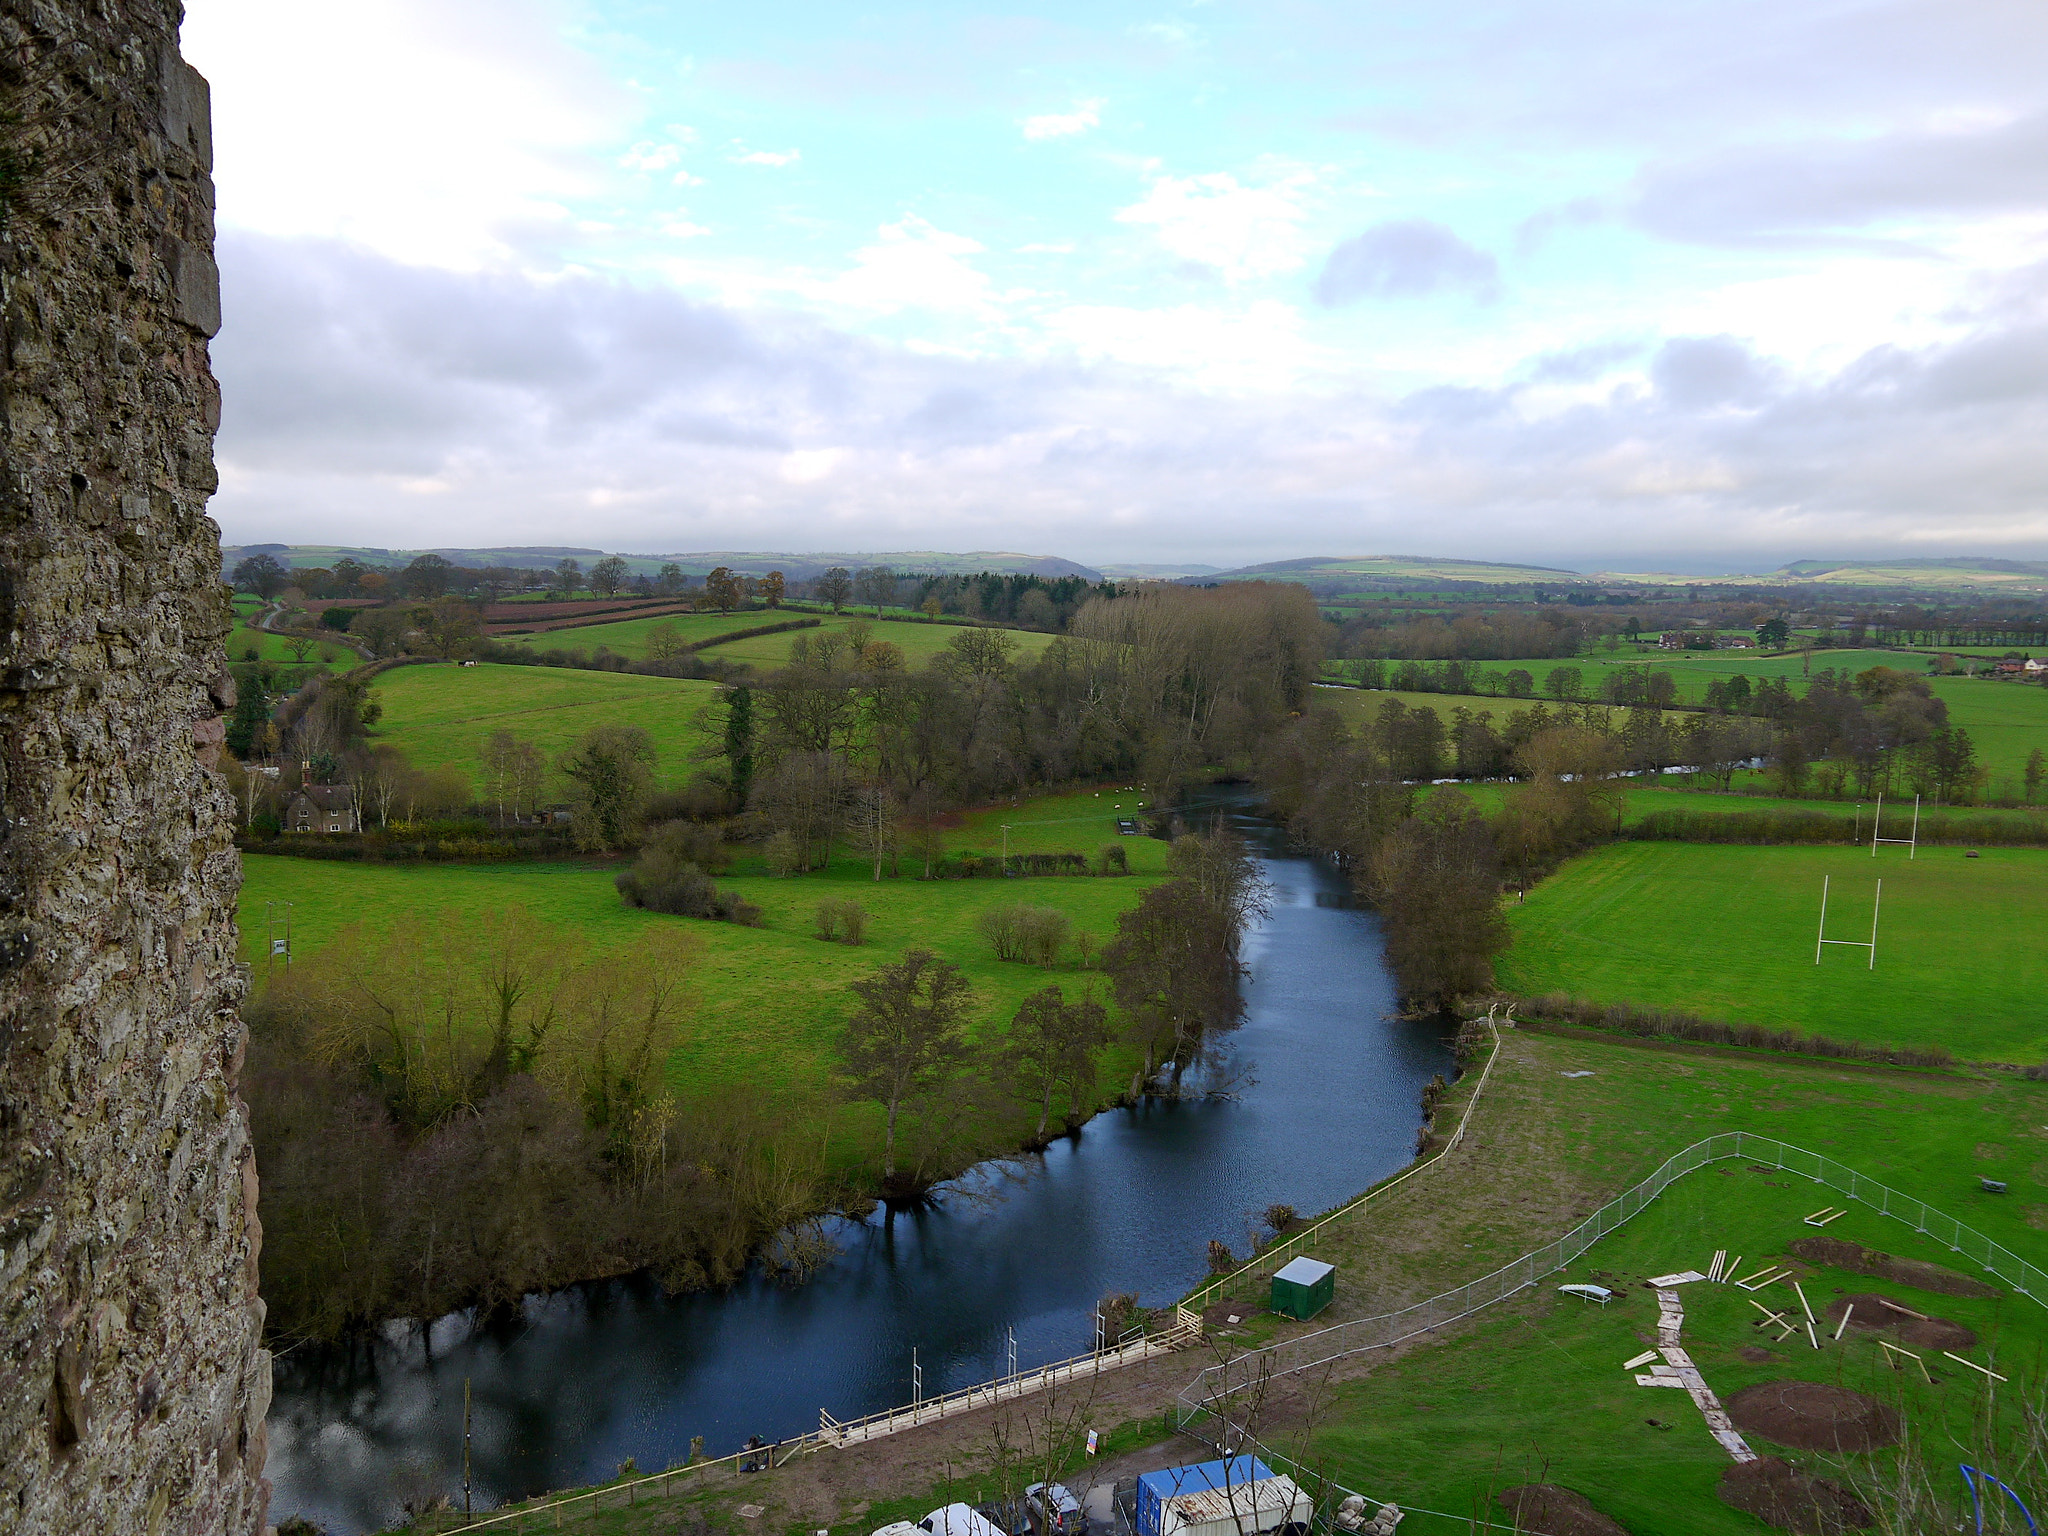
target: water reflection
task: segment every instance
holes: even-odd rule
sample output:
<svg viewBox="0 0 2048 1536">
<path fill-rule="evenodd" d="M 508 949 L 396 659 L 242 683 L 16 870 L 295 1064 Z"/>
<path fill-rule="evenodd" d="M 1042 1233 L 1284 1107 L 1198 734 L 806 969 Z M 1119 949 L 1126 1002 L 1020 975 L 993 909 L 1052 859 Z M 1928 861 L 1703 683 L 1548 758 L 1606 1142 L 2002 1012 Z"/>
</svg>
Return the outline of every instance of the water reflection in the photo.
<svg viewBox="0 0 2048 1536">
<path fill-rule="evenodd" d="M 1272 915 L 1246 938 L 1248 1019 L 1227 1044 L 1240 1063 L 1256 1063 L 1255 1080 L 1237 1099 L 1143 1105 L 1109 1112 L 1041 1155 L 978 1171 L 925 1209 L 835 1225 L 841 1252 L 809 1285 L 791 1290 L 753 1277 L 727 1293 L 674 1297 L 637 1278 L 531 1299 L 517 1319 L 472 1335 L 463 1317 L 441 1319 L 427 1339 L 399 1327 L 353 1349 L 297 1350 L 279 1361 L 271 1420 L 274 1518 L 302 1513 L 343 1534 L 390 1522 L 409 1484 L 459 1485 L 463 1380 L 473 1383 L 473 1470 L 479 1503 L 610 1476 L 627 1457 L 650 1469 L 687 1456 L 693 1435 L 718 1455 L 751 1434 L 781 1437 L 816 1428 L 820 1407 L 846 1418 L 908 1400 L 913 1348 L 929 1394 L 1002 1372 L 1012 1340 L 1022 1366 L 1068 1356 L 1090 1346 L 1094 1303 L 1109 1290 L 1136 1291 L 1147 1305 L 1165 1305 L 1200 1277 L 1210 1238 L 1242 1251 L 1258 1212 L 1279 1201 L 1310 1213 L 1339 1202 L 1404 1163 L 1412 1151 L 1420 1086 L 1452 1061 L 1435 1029 L 1396 1019 L 1373 916 L 1351 908 L 1341 881 L 1324 863 L 1287 852 L 1264 824 L 1241 817 L 1273 885 Z"/>
</svg>

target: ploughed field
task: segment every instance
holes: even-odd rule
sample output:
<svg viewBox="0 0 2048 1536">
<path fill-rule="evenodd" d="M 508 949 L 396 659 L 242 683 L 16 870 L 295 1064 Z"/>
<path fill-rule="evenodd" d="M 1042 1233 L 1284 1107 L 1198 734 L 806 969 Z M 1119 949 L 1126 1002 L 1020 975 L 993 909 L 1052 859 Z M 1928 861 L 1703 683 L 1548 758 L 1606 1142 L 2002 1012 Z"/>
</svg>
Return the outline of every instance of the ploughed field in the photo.
<svg viewBox="0 0 2048 1536">
<path fill-rule="evenodd" d="M 1922 848 L 1910 862 L 1905 848 L 1804 848 L 1633 842 L 1607 846 L 1570 862 L 1509 910 L 1515 941 L 1498 966 L 1501 985 L 1521 995 L 1555 992 L 1881 1044 L 1942 1045 L 1964 1059 L 2032 1063 L 2048 1058 L 2048 1016 L 2039 1005 L 2048 977 L 2041 913 L 2048 910 L 2048 850 L 1986 848 L 1974 859 L 1959 847 Z M 1823 878 L 1832 876 L 1827 937 L 1868 941 L 1877 879 L 1884 881 L 1875 971 L 1865 951 L 1831 944 L 1814 963 Z"/>
</svg>

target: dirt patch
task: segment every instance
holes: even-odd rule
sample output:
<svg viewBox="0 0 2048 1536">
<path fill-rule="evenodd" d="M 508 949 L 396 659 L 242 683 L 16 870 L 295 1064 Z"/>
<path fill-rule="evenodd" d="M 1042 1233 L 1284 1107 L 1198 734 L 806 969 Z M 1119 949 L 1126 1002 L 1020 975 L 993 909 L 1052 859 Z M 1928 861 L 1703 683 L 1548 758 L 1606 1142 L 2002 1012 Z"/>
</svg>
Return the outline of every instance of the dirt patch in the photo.
<svg viewBox="0 0 2048 1536">
<path fill-rule="evenodd" d="M 1803 1473 L 1778 1457 L 1767 1457 L 1751 1462 L 1734 1464 L 1724 1471 L 1717 1492 L 1721 1501 L 1768 1524 L 1809 1536 L 1835 1536 L 1839 1533 L 1870 1528 L 1876 1519 L 1866 1505 L 1838 1484 Z"/>
<path fill-rule="evenodd" d="M 1852 1305 L 1854 1310 L 1849 1317 L 1849 1329 L 1867 1332 L 1890 1331 L 1902 1342 L 1918 1348 L 1931 1349 L 1966 1350 L 1975 1346 L 1979 1339 L 1972 1329 L 1955 1321 L 1934 1317 L 1914 1317 L 1883 1304 L 1886 1299 L 1873 1294 L 1852 1294 L 1839 1297 L 1827 1307 L 1824 1315 L 1830 1323 L 1838 1323 Z"/>
<path fill-rule="evenodd" d="M 1216 1303 L 1204 1309 L 1202 1315 L 1204 1333 L 1209 1334 L 1251 1322 L 1266 1309 L 1258 1303 L 1247 1298 Z"/>
<path fill-rule="evenodd" d="M 1629 1536 L 1626 1528 L 1601 1513 L 1583 1496 L 1571 1490 L 1548 1484 L 1534 1484 L 1507 1489 L 1496 1495 L 1496 1502 L 1513 1515 L 1517 1527 L 1545 1532 L 1545 1536 Z"/>
<path fill-rule="evenodd" d="M 1759 1346 L 1744 1346 L 1739 1352 L 1740 1356 L 1744 1361 L 1755 1364 L 1768 1362 L 1777 1358 L 1769 1349 Z"/>
<path fill-rule="evenodd" d="M 1901 1431 L 1897 1411 L 1874 1397 L 1847 1389 L 1806 1381 L 1784 1380 L 1751 1385 L 1726 1400 L 1726 1411 L 1741 1430 L 1798 1449 L 1829 1451 L 1865 1451 L 1897 1443 Z"/>
<path fill-rule="evenodd" d="M 1995 1288 L 1955 1271 L 1933 1264 L 1889 1255 L 1846 1240 L 1817 1236 L 1795 1240 L 1787 1250 L 1812 1263 L 1823 1264 L 1870 1277 L 1891 1280 L 1938 1294 L 1989 1299 L 2000 1294 Z"/>
</svg>

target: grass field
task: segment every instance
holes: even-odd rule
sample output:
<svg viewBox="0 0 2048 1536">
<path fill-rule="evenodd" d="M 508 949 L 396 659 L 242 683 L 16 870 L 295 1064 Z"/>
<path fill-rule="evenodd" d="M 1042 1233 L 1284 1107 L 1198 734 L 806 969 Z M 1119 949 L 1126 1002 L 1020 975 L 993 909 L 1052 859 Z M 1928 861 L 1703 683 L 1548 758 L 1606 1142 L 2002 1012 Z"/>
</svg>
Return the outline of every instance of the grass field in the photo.
<svg viewBox="0 0 2048 1536">
<path fill-rule="evenodd" d="M 1939 1208 L 2038 1263 L 2048 1238 L 2048 1087 L 1997 1073 L 1920 1074 L 1849 1069 L 1763 1053 L 1660 1049 L 1509 1031 L 1466 1146 L 1441 1176 L 1420 1176 L 1342 1222 L 1316 1252 L 1339 1267 L 1337 1303 L 1318 1323 L 1387 1311 L 1477 1277 L 1545 1243 L 1687 1146 L 1717 1132 L 1742 1128 L 1821 1153 Z M 1689 1175 L 1565 1272 L 1337 1388 L 1312 1447 L 1330 1477 L 1413 1510 L 1444 1511 L 1459 1523 L 1416 1514 L 1402 1529 L 1449 1536 L 1501 1487 L 1544 1480 L 1576 1489 L 1638 1536 L 1742 1536 L 1765 1528 L 1718 1503 L 1713 1491 L 1726 1460 L 1683 1394 L 1638 1388 L 1619 1365 L 1654 1341 L 1655 1300 L 1638 1288 L 1604 1310 L 1556 1293 L 1565 1281 L 1626 1282 L 1706 1264 L 1717 1247 L 1756 1260 L 1780 1255 L 1832 1192 L 1790 1175 L 1725 1161 Z M 1747 1292 L 1686 1285 L 1684 1343 L 1718 1394 L 1787 1375 L 1840 1383 L 1891 1398 L 1899 1378 L 1873 1370 L 1874 1343 L 1775 1349 L 1769 1362 L 1742 1361 L 1737 1349 L 1756 1342 Z M 1917 1309 L 1964 1322 L 2039 1381 L 2048 1323 L 2039 1301 L 1934 1298 L 1902 1286 L 1812 1266 L 1804 1286 L 1817 1309 L 1841 1291 L 1886 1293 Z M 1957 1266 L 1954 1254 L 1861 1204 L 1826 1230 L 1887 1252 Z M 1972 1373 L 1952 1367 L 1910 1412 L 1921 1427 L 1976 1392 Z M 1261 1316 L 1247 1342 L 1258 1344 L 1298 1326 Z M 1981 1189 L 1982 1176 L 2008 1181 L 2003 1197 Z M 1789 1289 L 1763 1299 L 1797 1307 Z"/>
<path fill-rule="evenodd" d="M 1909 863 L 1903 849 L 1886 849 L 1875 861 L 1863 850 L 1626 842 L 1575 859 L 1510 911 L 1515 943 L 1498 966 L 1502 985 L 1524 995 L 1558 990 L 1600 1001 L 1680 1009 L 1709 1017 L 1880 1043 L 1944 1045 L 1962 1058 L 2028 1063 L 2048 1059 L 2048 1018 L 2039 1006 L 2048 966 L 2036 914 L 2048 908 L 2048 851 L 1987 849 L 1975 860 L 1956 848 L 1924 849 Z M 1862 951 L 1830 946 L 1816 967 L 1814 953 L 1823 875 L 1832 876 L 1829 938 L 1867 939 L 1875 879 L 1885 880 L 1876 970 Z"/>
<path fill-rule="evenodd" d="M 699 641 L 713 636 L 812 615 L 775 611 L 747 614 L 699 614 L 631 620 L 507 638 L 509 642 L 538 650 L 561 649 L 595 650 L 600 645 L 636 659 L 644 655 L 649 631 L 658 624 L 672 624 L 685 641 Z M 770 670 L 783 664 L 796 635 L 844 630 L 850 623 L 866 622 L 873 638 L 898 644 L 909 663 L 919 664 L 942 651 L 963 626 L 886 618 L 879 622 L 852 612 L 836 617 L 826 614 L 817 628 L 757 637 L 710 648 L 704 653 Z M 1036 655 L 1055 637 L 1042 632 L 1009 630 L 1020 657 Z"/>
<path fill-rule="evenodd" d="M 510 729 L 518 738 L 536 741 L 550 762 L 594 724 L 637 724 L 651 734 L 659 757 L 656 776 L 659 783 L 680 787 L 697 771 L 687 756 L 702 740 L 694 718 L 716 693 L 716 685 L 703 681 L 531 666 L 429 664 L 397 668 L 376 678 L 374 687 L 384 711 L 371 739 L 400 747 L 419 768 L 457 766 L 474 775 L 483 741 L 496 729 Z"/>
<path fill-rule="evenodd" d="M 1810 1233 L 1801 1220 L 1834 1193 L 1791 1175 L 1723 1162 L 1690 1175 L 1568 1270 L 1483 1318 L 1454 1340 L 1389 1363 L 1364 1380 L 1338 1389 L 1332 1423 L 1315 1441 L 1339 1481 L 1450 1515 L 1500 1514 L 1491 1496 L 1507 1486 L 1540 1481 L 1571 1487 L 1639 1536 L 1744 1536 L 1763 1527 L 1717 1500 L 1716 1485 L 1730 1462 L 1685 1394 L 1641 1388 L 1620 1365 L 1655 1341 L 1655 1295 L 1629 1283 L 1646 1275 L 1705 1268 L 1717 1247 L 1755 1262 L 1783 1254 L 1786 1241 Z M 1745 1360 L 1739 1350 L 1764 1344 L 1750 1296 L 1732 1285 L 1683 1285 L 1683 1344 L 1721 1400 L 1753 1384 L 1796 1378 L 1847 1387 L 1899 1404 L 1909 1423 L 1939 1442 L 1944 1430 L 1964 1434 L 1984 1400 L 1984 1378 L 1935 1356 L 1934 1386 L 1892 1371 L 1875 1339 L 1854 1331 L 1816 1351 L 1801 1338 L 1773 1347 L 1768 1360 Z M 1973 1328 L 1982 1342 L 1965 1357 L 2038 1380 L 2048 1320 L 2039 1303 L 2014 1296 L 1989 1300 L 1945 1297 L 1820 1266 L 1801 1265 L 1803 1288 L 1818 1314 L 1839 1294 L 1876 1294 Z M 1827 1230 L 1872 1248 L 1954 1267 L 1956 1256 L 1905 1226 L 1860 1205 Z M 1837 1479 L 1870 1486 L 1889 1456 L 1820 1457 Z M 1628 1287 L 1614 1304 L 1591 1307 L 1554 1290 L 1567 1279 Z M 1800 1315 L 1796 1295 L 1782 1284 L 1761 1293 L 1764 1304 Z M 1809 1461 L 1812 1455 L 1749 1435 L 1753 1451 Z M 1963 1170 L 1987 1166 L 1967 1145 L 1945 1147 Z M 1862 1171 L 1863 1158 L 1831 1136 L 1828 1152 Z M 1944 1105 L 1949 1131 L 1980 1132 Z M 1870 1109 L 1897 1109 L 1896 1095 L 1871 1094 Z M 1957 1455 L 1941 1449 L 1944 1494 Z M 1423 1531 L 1454 1527 L 1420 1516 L 1411 1523 Z M 1912 1103 L 1916 1121 L 1930 1107 Z"/>
<path fill-rule="evenodd" d="M 1516 699 L 1475 695 L 1405 692 L 1332 687 L 1318 687 L 1313 696 L 1315 701 L 1334 710 L 1353 726 L 1375 717 L 1384 701 L 1390 698 L 1398 700 L 1408 708 L 1430 707 L 1449 725 L 1453 710 L 1460 708 L 1491 714 L 1496 725 L 1504 725 L 1509 714 L 1528 709 L 1539 703 L 1554 711 L 1557 702 L 1549 699 Z M 1605 711 L 1616 706 L 1598 706 Z"/>
<path fill-rule="evenodd" d="M 1053 972 L 995 960 L 974 922 L 986 908 L 1022 901 L 1059 908 L 1100 942 L 1113 936 L 1116 918 L 1164 869 L 1165 844 L 1143 837 L 1122 839 L 1134 873 L 1128 878 L 1053 877 L 1018 880 L 872 881 L 869 867 L 841 858 L 826 871 L 785 879 L 740 869 L 722 881 L 765 909 L 762 928 L 675 918 L 626 907 L 612 884 L 620 863 L 558 862 L 511 865 L 357 865 L 255 855 L 246 858 L 240 914 L 244 953 L 262 982 L 267 903 L 291 901 L 296 953 L 309 959 L 351 923 L 382 934 L 423 921 L 465 921 L 512 908 L 573 930 L 597 950 L 627 950 L 652 932 L 681 926 L 703 942 L 691 985 L 697 1001 L 669 1073 L 679 1095 L 700 1094 L 740 1080 L 803 1100 L 826 1091 L 835 1059 L 833 1041 L 853 1007 L 847 984 L 917 945 L 960 963 L 982 998 L 971 1028 L 984 1033 L 1005 1026 L 1026 994 L 1057 981 L 1073 993 L 1100 976 L 1066 967 Z M 948 842 L 991 852 L 1001 845 L 995 818 L 1014 819 L 1012 848 L 1093 850 L 1116 837 L 1110 803 L 1084 791 L 969 816 Z M 855 948 L 812 937 L 811 914 L 819 901 L 834 896 L 859 900 L 871 913 L 867 944 Z M 837 1125 L 859 1132 L 849 1154 L 865 1148 L 873 1106 L 842 1109 Z M 1101 1081 L 1112 1092 L 1127 1065 L 1113 1049 Z"/>
<path fill-rule="evenodd" d="M 1937 678 L 1930 683 L 1935 694 L 1947 704 L 1950 722 L 1969 731 L 1980 763 L 1990 771 L 1992 793 L 2016 798 L 2021 792 L 2025 759 L 2034 749 L 2048 750 L 2048 686 L 1990 679 Z"/>
</svg>

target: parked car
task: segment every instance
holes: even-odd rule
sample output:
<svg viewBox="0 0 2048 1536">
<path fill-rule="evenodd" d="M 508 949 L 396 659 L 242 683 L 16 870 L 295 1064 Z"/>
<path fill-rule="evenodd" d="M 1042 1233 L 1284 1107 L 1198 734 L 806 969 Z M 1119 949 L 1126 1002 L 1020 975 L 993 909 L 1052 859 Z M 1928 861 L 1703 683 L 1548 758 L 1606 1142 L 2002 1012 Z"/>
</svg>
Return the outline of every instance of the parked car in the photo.
<svg viewBox="0 0 2048 1536">
<path fill-rule="evenodd" d="M 870 1536 L 924 1536 L 923 1529 L 916 1523 L 905 1521 L 896 1521 L 875 1530 Z"/>
<path fill-rule="evenodd" d="M 1062 1484 L 1035 1483 L 1025 1489 L 1025 1500 L 1039 1536 L 1084 1536 L 1088 1528 L 1087 1518 L 1078 1498 Z"/>
<path fill-rule="evenodd" d="M 955 1503 L 933 1511 L 918 1523 L 918 1528 L 930 1536 L 1005 1536 L 996 1525 L 965 1503 Z"/>
<path fill-rule="evenodd" d="M 1031 1536 L 1034 1528 L 1032 1513 L 1024 1500 L 994 1500 L 975 1506 L 975 1512 L 987 1520 L 1006 1536 Z"/>
</svg>

